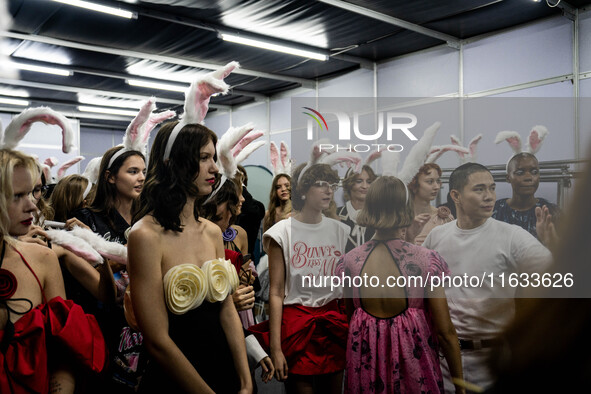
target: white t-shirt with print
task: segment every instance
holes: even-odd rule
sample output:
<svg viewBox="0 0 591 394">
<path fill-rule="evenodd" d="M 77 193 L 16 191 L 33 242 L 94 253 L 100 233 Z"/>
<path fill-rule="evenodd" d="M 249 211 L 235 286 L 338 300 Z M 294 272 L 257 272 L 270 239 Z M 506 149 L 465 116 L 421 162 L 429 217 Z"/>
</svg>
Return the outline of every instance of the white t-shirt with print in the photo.
<svg viewBox="0 0 591 394">
<path fill-rule="evenodd" d="M 306 224 L 292 218 L 280 221 L 270 228 L 263 236 L 264 249 L 268 250 L 269 243 L 272 238 L 282 248 L 285 265 L 285 294 L 284 305 L 301 305 L 309 307 L 320 307 L 335 299 L 342 298 L 342 288 L 331 291 L 330 277 L 335 275 L 337 264 L 340 258 L 345 252 L 346 243 L 350 228 L 341 222 L 323 216 L 321 222 L 317 224 Z M 329 278 L 328 283 L 323 279 Z"/>
</svg>

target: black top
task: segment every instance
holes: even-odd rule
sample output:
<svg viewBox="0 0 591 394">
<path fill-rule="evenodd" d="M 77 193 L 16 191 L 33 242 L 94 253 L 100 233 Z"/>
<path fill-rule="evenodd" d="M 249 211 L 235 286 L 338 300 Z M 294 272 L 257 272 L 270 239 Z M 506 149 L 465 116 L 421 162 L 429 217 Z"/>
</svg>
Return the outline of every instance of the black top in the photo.
<svg viewBox="0 0 591 394">
<path fill-rule="evenodd" d="M 252 254 L 253 253 L 260 226 L 265 214 L 265 206 L 259 201 L 254 199 L 245 186 L 243 189 L 243 196 L 245 200 L 242 206 L 242 213 L 237 217 L 236 224 L 245 229 L 248 239 L 248 253 Z"/>
<path fill-rule="evenodd" d="M 120 214 L 115 210 L 113 212 L 111 220 L 114 227 L 112 227 L 106 215 L 102 213 L 95 212 L 87 208 L 83 208 L 74 212 L 74 216 L 89 227 L 93 232 L 98 234 L 108 241 L 115 242 L 125 245 L 128 243 L 124 233 L 130 226 Z"/>
</svg>

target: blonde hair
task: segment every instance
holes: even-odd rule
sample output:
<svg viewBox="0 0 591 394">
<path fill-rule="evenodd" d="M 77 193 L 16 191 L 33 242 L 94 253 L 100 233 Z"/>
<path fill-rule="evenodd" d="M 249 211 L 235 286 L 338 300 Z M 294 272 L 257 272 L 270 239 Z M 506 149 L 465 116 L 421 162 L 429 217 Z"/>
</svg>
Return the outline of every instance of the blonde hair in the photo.
<svg viewBox="0 0 591 394">
<path fill-rule="evenodd" d="M 407 201 L 406 189 L 404 183 L 398 178 L 391 176 L 381 176 L 374 181 L 369 188 L 364 206 L 359 214 L 357 218 L 357 225 L 372 228 L 376 230 L 382 230 L 407 227 L 411 224 L 414 218 L 414 213 L 412 201 Z"/>
<path fill-rule="evenodd" d="M 361 173 L 356 173 L 353 171 L 348 171 L 346 178 L 342 182 L 343 193 L 343 197 L 345 201 L 350 201 L 350 193 L 358 178 L 364 170 L 368 175 L 369 179 L 369 183 L 371 183 L 377 179 L 377 176 L 373 170 L 369 165 L 363 165 Z"/>
<path fill-rule="evenodd" d="M 22 152 L 6 149 L 0 149 L 0 237 L 3 239 L 10 239 L 9 235 L 10 221 L 8 213 L 8 204 L 12 199 L 14 194 L 13 185 L 13 175 L 15 167 L 21 167 L 28 170 L 34 183 L 40 175 L 39 167 L 36 160 L 32 157 Z"/>
<path fill-rule="evenodd" d="M 84 194 L 89 182 L 87 178 L 77 174 L 73 174 L 65 177 L 58 182 L 53 191 L 50 201 L 54 211 L 53 220 L 64 222 L 72 217 L 72 213 L 77 209 L 83 207 L 84 198 Z"/>
</svg>

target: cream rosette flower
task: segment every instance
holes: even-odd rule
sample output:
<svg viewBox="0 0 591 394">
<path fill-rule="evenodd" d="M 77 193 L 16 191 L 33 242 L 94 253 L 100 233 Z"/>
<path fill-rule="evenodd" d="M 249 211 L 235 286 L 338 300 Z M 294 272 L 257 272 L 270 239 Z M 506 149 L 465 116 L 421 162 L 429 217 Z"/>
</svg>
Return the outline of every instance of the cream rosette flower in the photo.
<svg viewBox="0 0 591 394">
<path fill-rule="evenodd" d="M 163 279 L 164 285 L 165 297 L 168 309 L 173 313 L 179 315 L 196 308 L 200 306 L 206 297 L 207 291 L 207 282 L 205 272 L 200 268 L 192 264 L 181 264 L 170 269 L 165 275 Z"/>
<path fill-rule="evenodd" d="M 206 299 L 210 302 L 222 302 L 227 296 L 233 292 L 233 285 L 237 280 L 232 276 L 232 272 L 228 269 L 228 264 L 231 265 L 229 261 L 219 258 L 220 259 L 210 260 L 203 265 L 203 269 L 208 280 L 208 289 Z M 235 269 L 232 267 L 235 277 Z"/>
<path fill-rule="evenodd" d="M 238 287 L 240 283 L 240 282 L 236 269 L 230 260 L 225 260 L 226 268 L 228 271 L 229 278 L 231 287 L 230 292 L 230 294 L 234 293 Z"/>
</svg>

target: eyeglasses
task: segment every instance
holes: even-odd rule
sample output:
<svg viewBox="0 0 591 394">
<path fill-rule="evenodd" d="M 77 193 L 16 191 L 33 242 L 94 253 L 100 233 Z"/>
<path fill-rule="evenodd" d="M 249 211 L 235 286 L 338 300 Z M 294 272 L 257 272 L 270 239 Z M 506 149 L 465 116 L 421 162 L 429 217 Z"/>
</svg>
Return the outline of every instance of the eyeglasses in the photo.
<svg viewBox="0 0 591 394">
<path fill-rule="evenodd" d="M 317 181 L 312 185 L 314 186 L 326 189 L 329 189 L 333 191 L 334 192 L 335 191 L 341 186 L 340 182 L 338 183 L 334 183 L 332 184 L 326 181 Z"/>
<path fill-rule="evenodd" d="M 42 186 L 36 186 L 32 191 L 32 196 L 37 200 L 38 200 L 43 196 L 44 196 L 47 191 L 49 188 L 48 186 L 44 185 Z"/>
</svg>

